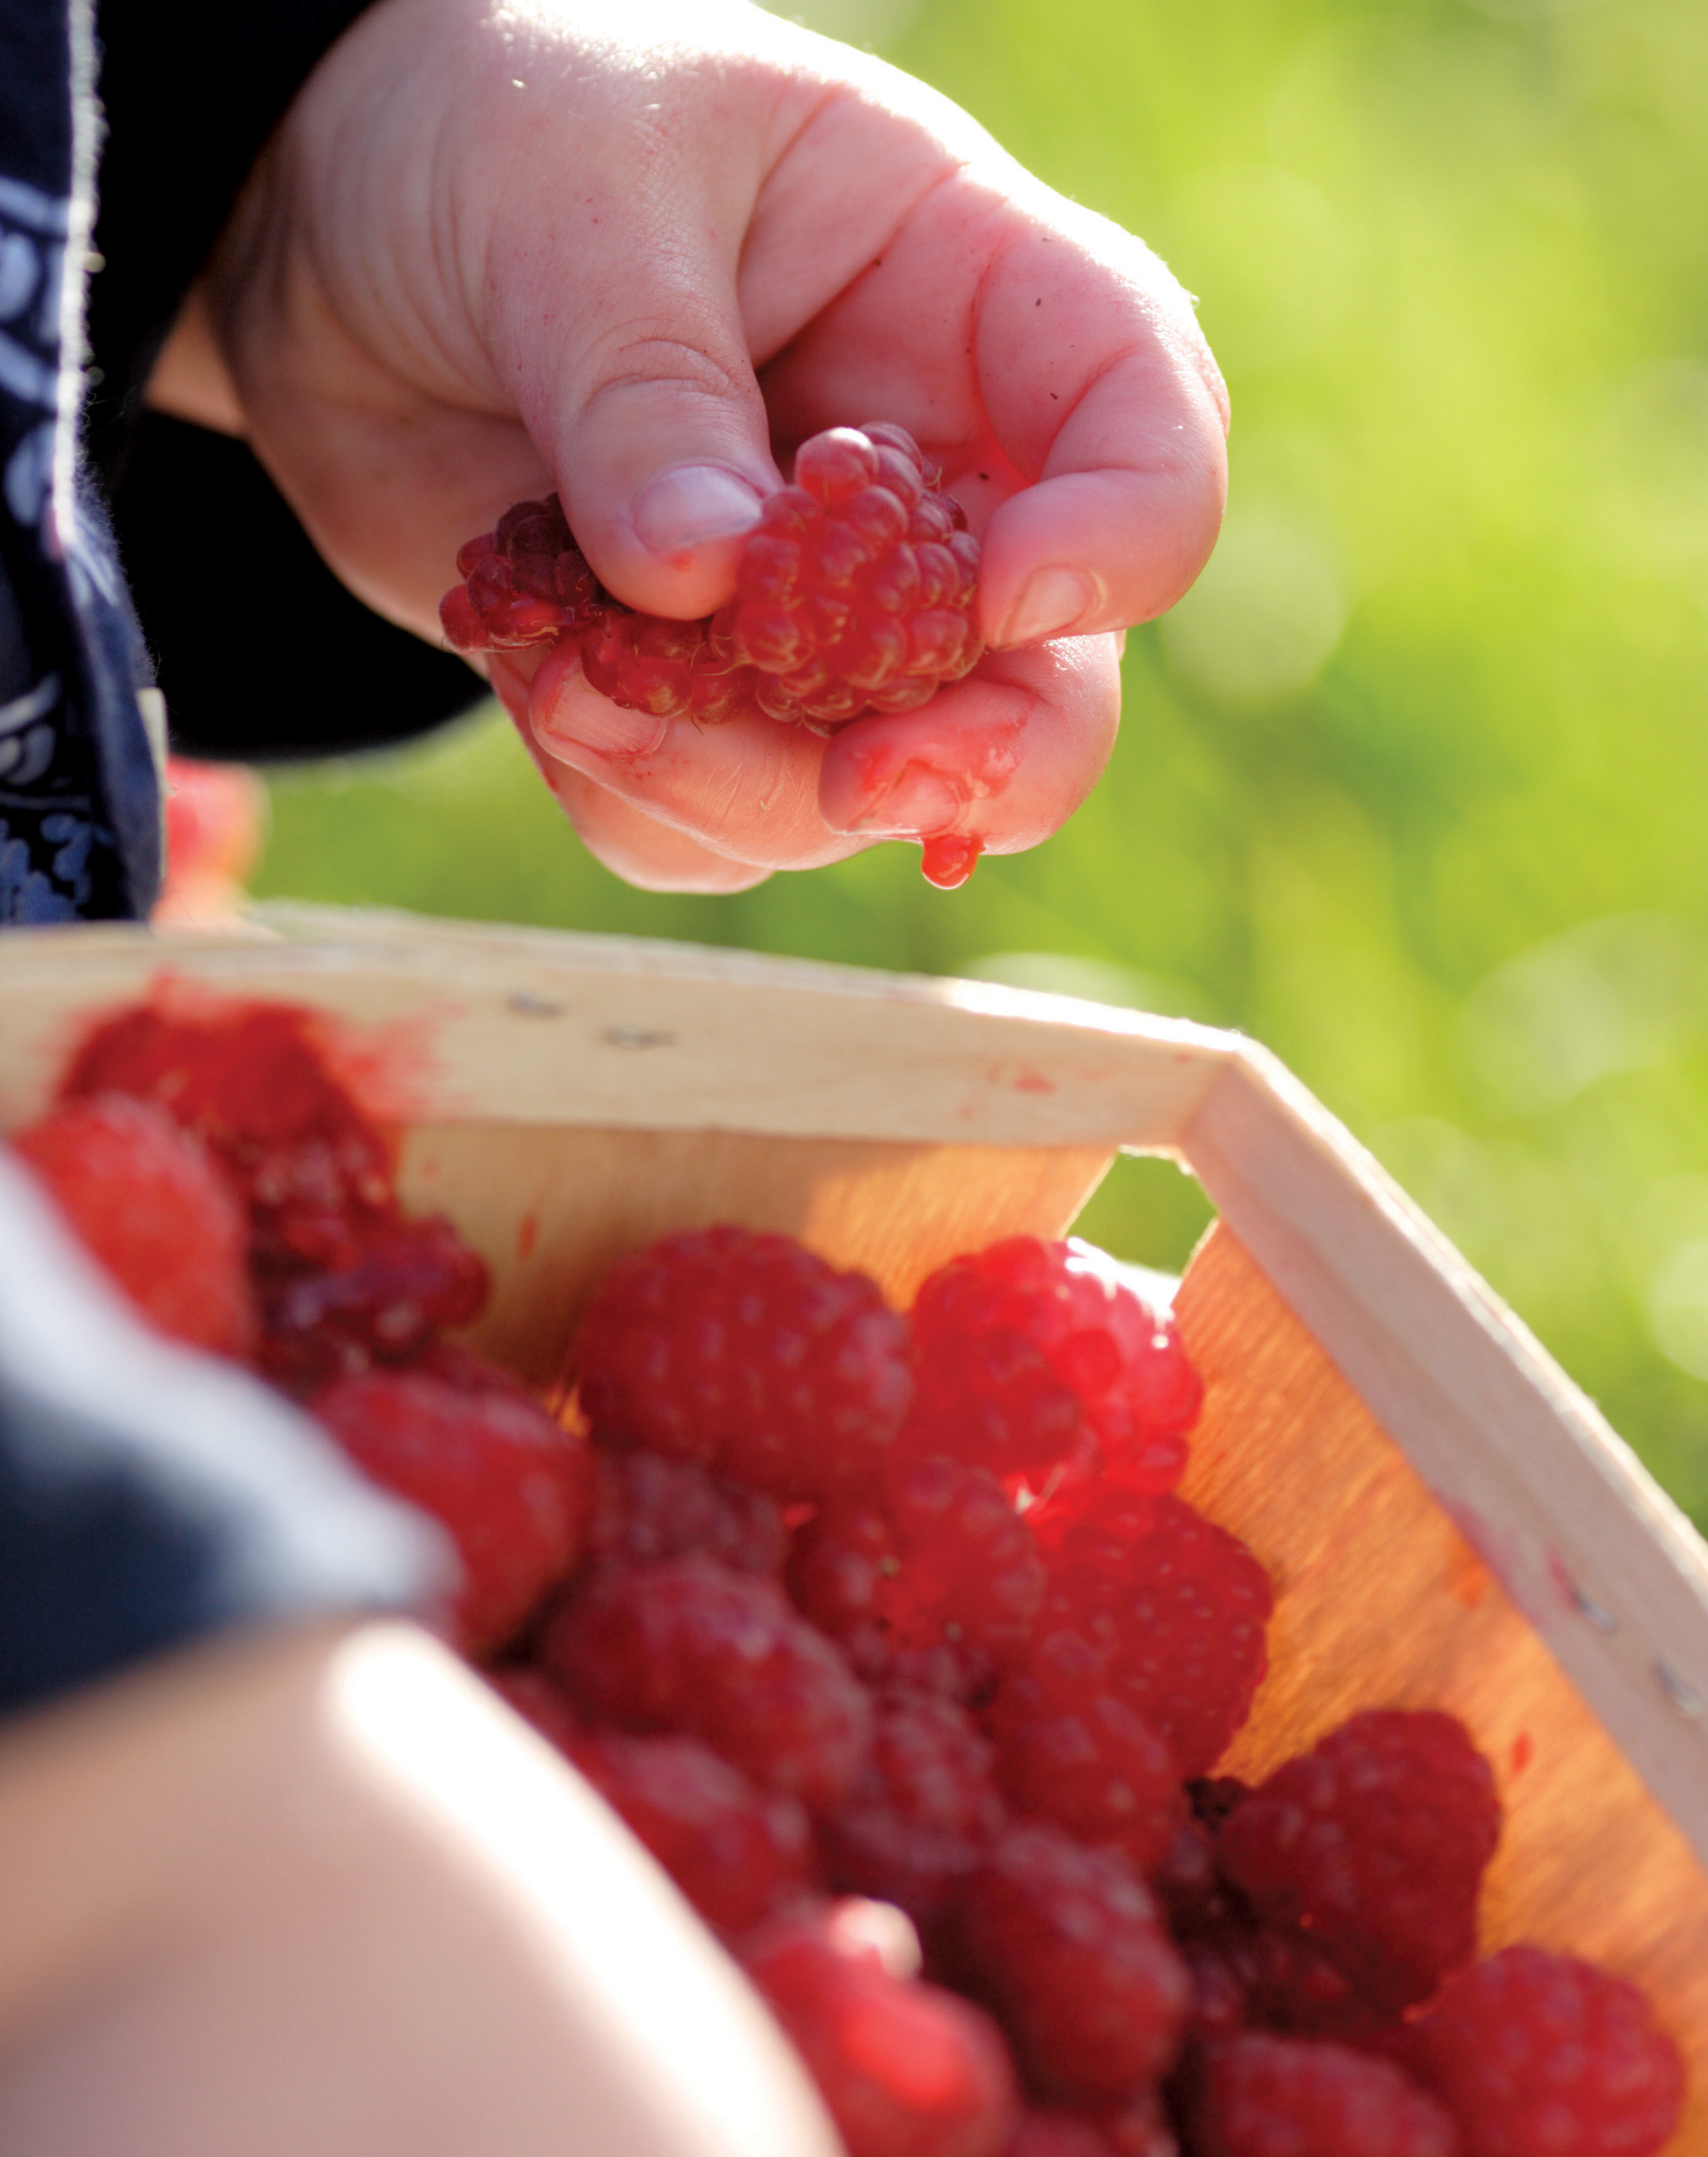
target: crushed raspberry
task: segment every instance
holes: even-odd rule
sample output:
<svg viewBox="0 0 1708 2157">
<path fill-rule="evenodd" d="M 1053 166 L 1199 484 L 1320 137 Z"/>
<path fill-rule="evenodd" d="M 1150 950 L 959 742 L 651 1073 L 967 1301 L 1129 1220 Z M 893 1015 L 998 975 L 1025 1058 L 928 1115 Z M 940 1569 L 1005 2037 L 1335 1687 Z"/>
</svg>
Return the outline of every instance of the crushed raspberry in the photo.
<svg viewBox="0 0 1708 2157">
<path fill-rule="evenodd" d="M 953 1454 L 1005 1475 L 1044 1476 L 1062 1463 L 1108 1464 L 1133 1487 L 1161 1491 L 1178 1481 L 1187 1457 L 1186 1435 L 1199 1414 L 1202 1388 L 1182 1349 L 1170 1315 L 1156 1312 L 1081 1245 L 1020 1236 L 950 1262 L 922 1284 L 913 1310 L 915 1397 L 900 1443 L 910 1452 Z"/>
<path fill-rule="evenodd" d="M 441 1215 L 377 1225 L 349 1263 L 333 1269 L 262 1274 L 263 1336 L 261 1367 L 280 1386 L 302 1394 L 337 1376 L 358 1374 L 374 1365 L 415 1363 L 434 1346 L 441 1330 L 470 1324 L 483 1310 L 490 1290 L 487 1267 Z"/>
<path fill-rule="evenodd" d="M 627 1439 L 781 1498 L 815 1501 L 868 1474 L 889 1449 L 909 1398 L 906 1326 L 864 1274 L 839 1273 L 790 1238 L 726 1226 L 673 1234 L 616 1265 L 588 1306 L 578 1338 L 581 1407 L 597 1434 Z"/>
<path fill-rule="evenodd" d="M 991 2005 L 1008 2033 L 1031 2089 L 1082 2103 L 1123 2096 L 1136 2084 L 1154 2084 L 1174 2059 L 1191 1994 L 1188 1973 L 1162 1928 L 1156 1904 L 1128 1864 L 1115 1854 L 1086 1848 L 1055 1828 L 1027 1824 L 1004 1833 L 965 1887 L 953 1916 L 955 1965 L 969 1990 Z"/>
<path fill-rule="evenodd" d="M 1019 1812 L 1051 1820 L 1086 1842 L 1121 1847 L 1143 1873 L 1155 1871 L 1169 1851 L 1185 1813 L 1174 1758 L 1169 1746 L 1110 1689 L 1107 1655 L 1080 1634 L 1054 1630 L 1034 1642 L 1023 1665 L 1001 1679 L 987 1713 L 987 1725 L 998 1745 L 998 1777 L 1004 1794 Z"/>
<path fill-rule="evenodd" d="M 964 1643 L 998 1660 L 1022 1650 L 1043 1597 L 1046 1575 L 1029 1530 L 1001 1486 L 986 1472 L 946 1458 L 895 1461 L 881 1472 L 869 1495 L 828 1505 L 798 1532 L 790 1568 L 790 1585 L 802 1608 L 825 1630 L 839 1637 L 869 1626 L 895 1650 L 922 1651 L 943 1643 Z"/>
<path fill-rule="evenodd" d="M 1205 2157 L 1462 2157 L 1459 2134 L 1449 2113 L 1392 2062 L 1339 2045 L 1253 2033 L 1211 2048 L 1195 2129 Z"/>
<path fill-rule="evenodd" d="M 1526 1945 L 1508 1948 L 1455 1978 L 1411 2031 L 1408 2057 L 1461 2124 L 1466 2157 L 1654 2157 L 1672 2138 L 1682 2111 L 1686 2076 L 1677 2046 L 1659 2026 L 1642 1991 L 1623 1978 L 1577 1959 Z"/>
<path fill-rule="evenodd" d="M 771 1499 L 718 1480 L 690 1464 L 643 1450 L 615 1453 L 601 1449 L 596 1456 L 594 1507 L 587 1536 L 587 1555 L 595 1559 L 644 1562 L 698 1553 L 714 1557 L 742 1572 L 780 1574 L 787 1552 L 787 1536 L 779 1509 Z"/>
<path fill-rule="evenodd" d="M 744 1933 L 808 1891 L 813 1876 L 813 1850 L 808 1816 L 797 1800 L 779 1791 L 762 1789 L 700 1742 L 682 1736 L 637 1736 L 606 1729 L 574 1738 L 567 1749 L 573 1762 L 664 1869 L 706 1923 L 730 1936 Z"/>
<path fill-rule="evenodd" d="M 1308 1754 L 1286 1763 L 1240 1804 L 1221 1830 L 1220 1865 L 1269 1926 L 1306 1928 L 1365 2001 L 1396 2011 L 1426 1998 L 1475 1954 L 1477 1902 L 1482 1876 L 1499 1839 L 1501 1811 L 1490 1770 L 1454 1717 L 1431 1712 L 1375 1711 L 1353 1717 Z"/>
<path fill-rule="evenodd" d="M 603 1568 L 580 1584 L 548 1623 L 539 1647 L 539 1660 L 564 1682 L 586 1713 L 637 1731 L 674 1731 L 699 1737 L 756 1779 L 826 1810 L 844 1801 L 864 1763 L 870 1736 L 870 1700 L 833 1645 L 799 1617 L 776 1583 L 699 1556 L 646 1565 Z"/>
<path fill-rule="evenodd" d="M 506 1382 L 477 1393 L 415 1372 L 384 1372 L 341 1380 L 315 1398 L 312 1412 L 350 1455 L 373 1479 L 430 1512 L 451 1532 L 462 1562 L 463 1581 L 452 1610 L 458 1644 L 470 1655 L 490 1654 L 508 1642 L 576 1560 L 588 1505 L 586 1448 Z"/>
<path fill-rule="evenodd" d="M 230 1184 L 199 1144 L 154 1104 L 115 1094 L 65 1104 L 12 1137 L 16 1152 L 45 1186 L 70 1227 L 146 1319 L 171 1337 L 219 1355 L 240 1358 L 253 1346 L 257 1318 L 245 1264 L 248 1232 L 242 1208 Z"/>
<path fill-rule="evenodd" d="M 1013 2070 L 1000 2032 L 978 2008 L 940 1988 L 895 1974 L 844 1915 L 862 1907 L 846 1904 L 778 1919 L 744 1947 L 743 1965 L 807 2065 L 850 2157 L 997 2157 L 1009 2138 L 1019 2108 Z"/>
<path fill-rule="evenodd" d="M 1110 1650 L 1112 1676 L 1123 1701 L 1171 1746 L 1183 1776 L 1203 1775 L 1246 1719 L 1267 1666 L 1266 1631 L 1274 1594 L 1267 1573 L 1246 1546 L 1170 1493 L 1153 1499 L 1104 1475 L 1076 1485 L 1027 1515 L 1050 1567 L 1051 1611 Z"/>
<path fill-rule="evenodd" d="M 880 1694 L 875 1700 L 871 1752 L 845 1805 L 820 1825 L 832 1886 L 897 1905 L 922 1926 L 934 1925 L 1004 1821 L 1004 1810 L 991 1775 L 993 1748 L 963 1709 L 941 1697 L 902 1691 Z"/>
<path fill-rule="evenodd" d="M 459 651 L 513 648 L 575 635 L 588 682 L 617 703 L 664 718 L 689 716 L 706 724 L 753 713 L 827 733 L 864 712 L 910 710 L 971 669 L 983 649 L 976 614 L 979 552 L 962 512 L 903 429 L 876 425 L 830 430 L 801 445 L 792 483 L 772 495 L 741 550 L 735 596 L 710 619 L 685 623 L 637 614 L 603 589 L 575 544 L 557 498 L 516 504 L 492 533 L 467 543 L 457 558 L 462 584 L 445 596 L 440 615 L 447 641 Z"/>
<path fill-rule="evenodd" d="M 307 1268 L 336 1267 L 351 1262 L 364 1239 L 364 1224 L 395 1215 L 393 1146 L 332 1072 L 318 1014 L 283 1003 L 192 1003 L 135 1006 L 93 1031 L 73 1059 L 59 1088 L 62 1100 L 114 1092 L 154 1101 L 199 1139 L 235 1180 L 250 1210 L 258 1256 Z"/>
</svg>

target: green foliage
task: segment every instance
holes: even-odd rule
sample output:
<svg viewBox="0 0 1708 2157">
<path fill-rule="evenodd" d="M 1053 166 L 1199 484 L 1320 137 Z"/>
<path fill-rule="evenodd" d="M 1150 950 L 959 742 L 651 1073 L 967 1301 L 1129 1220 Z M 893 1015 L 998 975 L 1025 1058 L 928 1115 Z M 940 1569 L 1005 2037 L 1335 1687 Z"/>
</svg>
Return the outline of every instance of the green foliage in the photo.
<svg viewBox="0 0 1708 2157">
<path fill-rule="evenodd" d="M 1102 786 L 1065 833 L 1029 857 L 986 862 L 960 894 L 931 892 L 900 847 L 720 902 L 632 893 L 581 857 L 499 724 L 483 723 L 413 753 L 276 782 L 268 891 L 730 943 L 906 969 L 982 970 L 1241 1026 L 1272 1046 L 1385 1161 L 1609 1412 L 1685 1504 L 1708 1516 L 1708 18 L 1695 1 L 1213 0 L 929 0 L 906 19 L 890 0 L 887 52 L 964 103 L 1044 178 L 1148 237 L 1195 291 L 1234 396 L 1233 492 L 1225 544 L 1195 595 L 1128 644 L 1124 741 Z M 1178 1263 L 1205 1217 L 1192 1187 L 1153 1162 L 1128 1165 L 1099 1196 L 1086 1228 L 1136 1259 Z"/>
</svg>

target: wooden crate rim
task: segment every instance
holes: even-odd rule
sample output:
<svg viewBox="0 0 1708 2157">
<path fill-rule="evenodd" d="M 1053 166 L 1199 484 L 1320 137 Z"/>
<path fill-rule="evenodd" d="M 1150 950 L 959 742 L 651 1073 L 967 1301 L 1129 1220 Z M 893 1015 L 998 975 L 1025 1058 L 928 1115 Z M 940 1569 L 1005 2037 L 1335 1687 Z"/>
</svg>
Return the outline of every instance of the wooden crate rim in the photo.
<svg viewBox="0 0 1708 2157">
<path fill-rule="evenodd" d="M 295 996 L 351 1020 L 415 1023 L 432 1038 L 413 1116 L 424 1121 L 563 1124 L 952 1145 L 1125 1150 L 1170 1155 L 1189 1166 L 1226 1221 L 1484 1558 L 1704 1862 L 1708 1864 L 1708 1546 L 1535 1338 L 1342 1125 L 1267 1051 L 1242 1035 L 1035 991 L 647 941 L 291 905 L 265 909 L 258 928 L 221 934 L 107 927 L 16 931 L 0 940 L 0 1042 L 23 1036 L 41 1084 L 70 1027 L 166 970 L 207 986 Z M 12 1120 L 33 1107 L 26 1086 L 0 1110 Z"/>
</svg>

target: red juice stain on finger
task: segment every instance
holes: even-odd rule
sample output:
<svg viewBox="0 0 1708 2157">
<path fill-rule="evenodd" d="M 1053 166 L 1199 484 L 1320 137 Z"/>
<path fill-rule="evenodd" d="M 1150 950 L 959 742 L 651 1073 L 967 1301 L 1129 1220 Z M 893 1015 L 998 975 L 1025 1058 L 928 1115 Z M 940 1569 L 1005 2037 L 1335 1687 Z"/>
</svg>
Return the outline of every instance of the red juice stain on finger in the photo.
<svg viewBox="0 0 1708 2157">
<path fill-rule="evenodd" d="M 943 890 L 957 889 L 969 880 L 983 849 L 983 841 L 976 835 L 943 833 L 926 837 L 922 843 L 921 872 L 927 882 Z"/>
</svg>

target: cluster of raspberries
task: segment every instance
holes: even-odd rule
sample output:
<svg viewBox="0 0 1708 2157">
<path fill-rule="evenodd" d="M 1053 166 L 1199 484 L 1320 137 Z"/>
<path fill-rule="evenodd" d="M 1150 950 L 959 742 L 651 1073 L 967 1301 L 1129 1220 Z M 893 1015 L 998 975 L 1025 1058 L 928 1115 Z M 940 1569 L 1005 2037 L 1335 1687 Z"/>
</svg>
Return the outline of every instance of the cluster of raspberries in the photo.
<svg viewBox="0 0 1708 2157">
<path fill-rule="evenodd" d="M 587 682 L 620 706 L 711 724 L 751 713 L 827 734 L 867 710 L 895 713 L 914 708 L 972 669 L 983 649 L 976 613 L 980 552 L 962 512 L 905 429 L 882 423 L 828 430 L 804 442 L 796 455 L 793 482 L 771 495 L 741 551 L 736 596 L 710 618 L 688 622 L 642 615 L 616 600 L 599 583 L 575 543 L 556 497 L 513 505 L 492 533 L 467 542 L 457 555 L 461 583 L 441 603 L 446 640 L 460 652 L 524 648 L 575 635 Z"/>
<path fill-rule="evenodd" d="M 578 1336 L 580 1429 L 564 1430 L 511 1380 L 441 1336 L 473 1314 L 479 1279 L 447 1226 L 400 1213 L 386 1142 L 332 1070 L 309 1015 L 271 1006 L 155 1006 L 110 1022 L 75 1059 L 59 1106 L 17 1141 L 95 1250 L 160 1326 L 282 1377 L 372 1475 L 441 1517 L 465 1561 L 455 1633 L 496 1687 L 600 1791 L 748 1972 L 815 2078 L 852 2157 L 1658 2157 L 1683 2108 L 1681 2059 L 1633 1985 L 1577 1959 L 1520 1945 L 1477 1960 L 1478 1891 L 1501 1826 L 1493 1774 L 1452 1717 L 1390 1709 L 1360 1713 L 1253 1787 L 1213 1773 L 1264 1677 L 1272 1583 L 1253 1552 L 1177 1495 L 1201 1389 L 1173 1326 L 1085 1246 L 1014 1238 L 941 1268 L 901 1316 L 864 1275 L 837 1271 L 790 1238 L 724 1226 L 673 1235 L 617 1264 L 594 1295 Z"/>
</svg>

